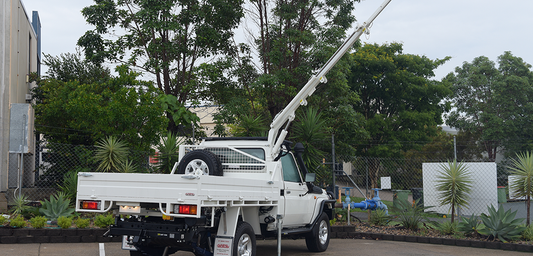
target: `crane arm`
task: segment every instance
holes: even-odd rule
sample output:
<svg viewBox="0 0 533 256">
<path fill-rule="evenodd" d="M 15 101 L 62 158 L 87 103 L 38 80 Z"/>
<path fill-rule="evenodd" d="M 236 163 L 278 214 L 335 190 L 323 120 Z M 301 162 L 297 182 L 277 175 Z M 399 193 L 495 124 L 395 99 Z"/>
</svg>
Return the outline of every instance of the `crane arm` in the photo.
<svg viewBox="0 0 533 256">
<path fill-rule="evenodd" d="M 343 56 L 347 52 L 351 49 L 353 45 L 360 37 L 364 32 L 368 33 L 368 28 L 374 20 L 392 0 L 385 0 L 382 4 L 365 23 L 357 27 L 353 34 L 342 44 L 316 75 L 312 76 L 308 82 L 282 111 L 275 116 L 270 126 L 268 141 L 271 148 L 271 155 L 274 157 L 279 154 L 280 148 L 288 132 L 288 127 L 295 117 L 295 112 L 300 105 L 307 106 L 307 97 L 311 96 L 316 89 L 317 85 L 321 82 L 325 83 L 327 80 L 325 76 Z M 285 126 L 282 131 L 283 124 Z"/>
</svg>

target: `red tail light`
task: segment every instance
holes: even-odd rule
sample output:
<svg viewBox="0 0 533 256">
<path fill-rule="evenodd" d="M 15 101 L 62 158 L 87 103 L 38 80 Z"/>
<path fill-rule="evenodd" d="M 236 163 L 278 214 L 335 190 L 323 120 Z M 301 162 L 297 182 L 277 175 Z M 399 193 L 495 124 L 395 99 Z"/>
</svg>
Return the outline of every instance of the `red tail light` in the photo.
<svg viewBox="0 0 533 256">
<path fill-rule="evenodd" d="M 196 215 L 197 213 L 197 206 L 195 205 L 179 205 L 179 213 L 181 214 L 185 214 Z"/>
<path fill-rule="evenodd" d="M 82 201 L 82 209 L 96 210 L 100 210 L 100 202 L 98 201 Z"/>
</svg>

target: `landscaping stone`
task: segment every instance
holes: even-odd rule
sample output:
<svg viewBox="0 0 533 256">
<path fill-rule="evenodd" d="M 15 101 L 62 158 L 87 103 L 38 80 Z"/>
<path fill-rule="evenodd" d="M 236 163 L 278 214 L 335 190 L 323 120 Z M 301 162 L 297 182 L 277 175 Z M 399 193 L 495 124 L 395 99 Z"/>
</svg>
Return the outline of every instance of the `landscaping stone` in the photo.
<svg viewBox="0 0 533 256">
<path fill-rule="evenodd" d="M 485 248 L 490 249 L 500 249 L 501 247 L 501 243 L 493 242 L 486 242 L 485 244 Z"/>
<path fill-rule="evenodd" d="M 457 239 L 442 238 L 442 244 L 445 245 L 455 245 L 457 240 Z"/>
<path fill-rule="evenodd" d="M 471 245 L 472 247 L 481 248 L 485 248 L 485 241 L 471 241 Z"/>
<path fill-rule="evenodd" d="M 422 243 L 430 243 L 430 238 L 428 237 L 418 237 L 417 242 Z"/>
<path fill-rule="evenodd" d="M 394 240 L 394 235 L 388 234 L 383 234 L 383 240 Z"/>
<path fill-rule="evenodd" d="M 2 236 L 4 237 L 0 237 L 0 243 L 6 244 L 10 244 L 17 243 L 17 241 L 18 237 L 14 236 Z"/>
<path fill-rule="evenodd" d="M 49 237 L 50 243 L 65 243 L 65 237 L 63 236 L 51 236 Z"/>
<path fill-rule="evenodd" d="M 395 241 L 405 241 L 405 236 L 401 235 L 395 235 L 393 239 Z"/>
<path fill-rule="evenodd" d="M 533 245 L 523 244 L 516 244 L 515 247 L 516 245 L 516 249 L 517 251 L 526 252 L 533 252 Z"/>
<path fill-rule="evenodd" d="M 65 242 L 68 243 L 79 243 L 81 241 L 81 237 L 77 236 L 65 236 Z"/>
<path fill-rule="evenodd" d="M 470 247 L 471 245 L 471 241 L 469 240 L 458 239 L 455 241 L 455 245 L 458 246 Z"/>
<path fill-rule="evenodd" d="M 96 236 L 81 236 L 81 242 L 87 242 L 92 243 L 97 241 Z"/>
<path fill-rule="evenodd" d="M 34 237 L 32 236 L 26 236 L 22 237 L 23 236 L 19 237 L 18 236 L 17 243 L 26 244 L 30 243 L 34 243 Z"/>
<path fill-rule="evenodd" d="M 405 236 L 405 241 L 408 242 L 417 242 L 418 238 L 417 236 Z"/>
<path fill-rule="evenodd" d="M 431 244 L 442 244 L 442 238 L 440 238 L 430 237 L 429 239 Z"/>
<path fill-rule="evenodd" d="M 30 231 L 28 230 L 30 229 L 22 228 L 20 229 L 16 228 L 18 229 L 13 229 L 13 234 L 11 235 L 15 236 L 20 237 L 28 236 Z"/>
<path fill-rule="evenodd" d="M 516 244 L 510 243 L 503 243 L 501 244 L 500 245 L 500 249 L 505 250 L 511 251 L 515 251 L 516 249 Z"/>
<path fill-rule="evenodd" d="M 46 229 L 46 232 L 47 236 L 60 236 L 62 232 L 61 229 L 54 228 L 52 229 Z"/>
</svg>

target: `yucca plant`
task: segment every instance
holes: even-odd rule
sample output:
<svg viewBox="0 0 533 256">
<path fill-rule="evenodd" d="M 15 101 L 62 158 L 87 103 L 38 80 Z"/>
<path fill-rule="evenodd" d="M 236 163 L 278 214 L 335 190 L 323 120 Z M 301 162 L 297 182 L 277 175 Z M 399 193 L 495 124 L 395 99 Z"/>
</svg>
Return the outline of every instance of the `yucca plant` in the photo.
<svg viewBox="0 0 533 256">
<path fill-rule="evenodd" d="M 442 234 L 447 235 L 455 235 L 459 230 L 457 222 L 446 221 L 444 222 L 439 224 L 438 229 Z"/>
<path fill-rule="evenodd" d="M 376 210 L 371 212 L 370 218 L 369 222 L 374 225 L 381 226 L 389 225 L 387 224 L 392 220 L 392 216 L 388 215 L 386 211 L 382 210 Z"/>
<path fill-rule="evenodd" d="M 426 211 L 433 206 L 419 206 L 418 203 L 420 199 L 419 199 L 413 204 L 407 200 L 398 200 L 398 205 L 392 207 L 393 211 L 396 216 L 395 221 L 399 222 L 404 228 L 409 229 L 414 231 L 418 230 L 422 223 L 429 223 L 437 227 L 438 223 L 429 219 L 429 218 L 425 216 L 425 213 L 435 213 L 432 211 Z"/>
<path fill-rule="evenodd" d="M 481 217 L 484 227 L 479 228 L 479 233 L 493 238 L 493 240 L 498 239 L 503 242 L 507 242 L 507 240 L 515 240 L 520 238 L 522 233 L 526 228 L 520 224 L 525 220 L 522 218 L 514 219 L 517 211 L 511 212 L 511 209 L 504 211 L 503 206 L 499 206 L 497 211 L 492 204 L 488 209 L 489 215 L 482 213 Z"/>
<path fill-rule="evenodd" d="M 63 184 L 59 186 L 60 190 L 65 194 L 67 198 L 75 200 L 77 189 L 78 171 L 74 170 L 66 173 L 63 177 Z"/>
<path fill-rule="evenodd" d="M 50 220 L 54 221 L 58 219 L 58 218 L 62 216 L 66 217 L 71 216 L 75 209 L 69 207 L 70 201 L 65 194 L 60 192 L 55 195 L 50 196 L 50 200 L 41 201 L 42 207 L 40 210 L 41 213 Z"/>
<path fill-rule="evenodd" d="M 473 214 L 470 218 L 466 218 L 461 216 L 461 221 L 458 225 L 458 229 L 459 231 L 464 233 L 469 236 L 473 236 L 479 233 L 478 231 L 480 227 L 480 223 L 477 217 Z"/>
<path fill-rule="evenodd" d="M 156 156 L 157 162 L 156 169 L 161 173 L 170 173 L 172 169 L 174 164 L 178 161 L 179 157 L 179 145 L 183 143 L 183 140 L 169 131 L 166 136 L 161 138 L 161 143 L 157 146 L 158 151 L 158 155 Z"/>
<path fill-rule="evenodd" d="M 27 205 L 28 201 L 28 197 L 22 194 L 20 196 L 16 196 L 13 201 L 13 202 L 9 211 L 10 213 L 16 216 L 21 214 L 25 211 L 29 210 L 32 207 Z"/>
<path fill-rule="evenodd" d="M 526 225 L 530 225 L 530 210 L 531 196 L 533 196 L 533 154 L 530 152 L 526 152 L 521 154 L 517 154 L 517 159 L 512 159 L 513 166 L 507 167 L 511 170 L 510 175 L 514 175 L 517 179 L 510 187 L 510 191 L 516 195 L 520 197 L 526 197 Z"/>
<path fill-rule="evenodd" d="M 120 172 L 126 161 L 129 150 L 125 143 L 119 139 L 113 136 L 108 137 L 97 142 L 96 149 L 95 158 L 99 163 L 97 170 L 104 172 Z"/>
<path fill-rule="evenodd" d="M 467 194 L 471 192 L 472 186 L 472 180 L 467 167 L 463 162 L 459 163 L 455 160 L 452 162 L 448 161 L 447 164 L 441 164 L 442 171 L 437 177 L 437 191 L 441 192 L 439 196 L 440 205 L 450 205 L 451 209 L 451 222 L 454 222 L 456 207 L 467 208 L 469 196 Z"/>
</svg>

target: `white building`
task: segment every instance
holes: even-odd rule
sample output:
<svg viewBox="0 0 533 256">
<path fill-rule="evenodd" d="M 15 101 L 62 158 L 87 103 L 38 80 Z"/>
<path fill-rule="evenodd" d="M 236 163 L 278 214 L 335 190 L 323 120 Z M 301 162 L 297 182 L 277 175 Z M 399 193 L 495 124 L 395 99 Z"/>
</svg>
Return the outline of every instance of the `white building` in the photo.
<svg viewBox="0 0 533 256">
<path fill-rule="evenodd" d="M 36 85 L 28 82 L 28 75 L 33 72 L 40 72 L 40 22 L 38 13 L 34 11 L 31 20 L 23 5 L 21 0 L 0 0 L 0 192 L 4 192 L 9 188 L 17 185 L 17 175 L 20 164 L 20 145 L 25 144 L 23 158 L 30 159 L 34 158 L 34 138 L 32 123 L 34 118 L 30 103 L 30 89 Z M 30 176 L 34 168 L 34 161 L 25 161 L 24 167 Z M 15 143 L 17 138 L 25 143 Z M 27 127 L 24 131 L 22 127 Z"/>
</svg>

